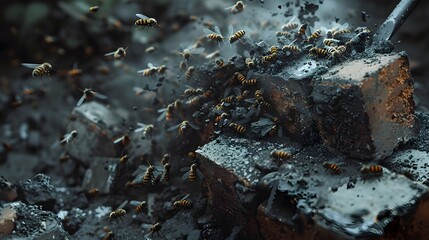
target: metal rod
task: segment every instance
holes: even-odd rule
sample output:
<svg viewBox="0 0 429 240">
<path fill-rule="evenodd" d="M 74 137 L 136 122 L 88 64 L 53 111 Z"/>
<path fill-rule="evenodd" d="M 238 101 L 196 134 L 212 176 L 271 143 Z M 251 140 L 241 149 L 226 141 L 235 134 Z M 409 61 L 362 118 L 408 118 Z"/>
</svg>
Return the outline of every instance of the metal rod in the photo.
<svg viewBox="0 0 429 240">
<path fill-rule="evenodd" d="M 378 43 L 386 41 L 391 39 L 392 37 L 405 21 L 420 1 L 421 0 L 401 0 L 399 3 L 379 28 L 374 36 L 375 43 L 379 42 Z"/>
</svg>

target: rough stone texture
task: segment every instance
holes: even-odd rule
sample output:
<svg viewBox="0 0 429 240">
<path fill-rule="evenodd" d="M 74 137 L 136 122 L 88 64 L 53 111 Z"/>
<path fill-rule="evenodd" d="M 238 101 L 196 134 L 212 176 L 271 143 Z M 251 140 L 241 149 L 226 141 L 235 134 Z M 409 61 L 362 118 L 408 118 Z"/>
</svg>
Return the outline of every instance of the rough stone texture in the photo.
<svg viewBox="0 0 429 240">
<path fill-rule="evenodd" d="M 16 211 L 9 206 L 0 210 L 0 238 L 4 237 L 12 233 L 13 230 L 15 225 L 14 223 L 16 219 Z"/>
<path fill-rule="evenodd" d="M 82 183 L 82 189 L 89 190 L 93 188 L 98 188 L 101 193 L 110 193 L 113 189 L 117 181 L 117 176 L 120 175 L 118 171 L 120 170 L 120 164 L 118 164 L 119 160 L 118 158 L 94 157 L 92 160 L 91 166 L 86 170 L 83 182 Z M 125 186 L 125 181 L 123 181 L 121 187 Z"/>
<path fill-rule="evenodd" d="M 0 176 L 0 201 L 10 202 L 15 200 L 18 196 L 17 190 L 15 186 L 14 186 L 9 182 L 2 176 Z"/>
<path fill-rule="evenodd" d="M 234 231 L 239 232 L 239 237 L 246 237 L 253 236 L 255 239 L 259 234 L 254 214 L 256 208 L 260 199 L 256 194 L 255 187 L 261 177 L 267 172 L 274 171 L 278 168 L 270 158 L 271 151 L 275 149 L 282 149 L 290 151 L 293 153 L 300 149 L 299 145 L 290 141 L 282 144 L 278 143 L 258 142 L 240 138 L 229 138 L 221 136 L 215 140 L 205 145 L 200 149 L 196 151 L 201 163 L 201 170 L 204 176 L 204 184 L 207 185 L 209 202 L 211 206 L 215 220 L 228 228 L 223 230 L 228 235 L 234 233 Z M 268 166 L 272 166 L 271 168 L 261 169 L 257 165 Z M 238 226 L 240 229 L 232 229 L 232 226 Z"/>
<path fill-rule="evenodd" d="M 9 240 L 13 240 L 30 239 L 38 240 L 55 239 L 64 240 L 69 239 L 67 234 L 64 230 L 62 226 L 61 222 L 53 213 L 48 211 L 44 211 L 37 207 L 32 205 L 27 205 L 19 202 L 15 202 L 8 205 L 16 211 L 17 217 L 15 223 L 15 227 L 11 235 L 3 239 Z"/>
<path fill-rule="evenodd" d="M 43 174 L 38 174 L 34 176 L 33 180 L 20 181 L 20 188 L 22 192 L 23 197 L 27 203 L 32 204 L 41 205 L 44 209 L 48 210 L 52 210 L 55 204 L 56 200 L 56 192 L 55 188 L 51 184 L 51 178 Z"/>
<path fill-rule="evenodd" d="M 264 74 L 261 75 L 257 74 L 253 75 L 264 90 L 264 97 L 269 100 L 275 110 L 277 111 L 282 122 L 282 127 L 291 138 L 304 145 L 311 145 L 318 141 L 318 131 L 311 112 L 309 98 L 312 88 L 311 84 L 312 78 L 315 74 L 324 69 L 316 61 L 308 59 L 304 59 L 291 67 L 286 67 L 284 71 L 278 75 Z"/>
<path fill-rule="evenodd" d="M 413 92 L 413 80 L 410 73 L 408 59 L 405 53 L 394 53 L 385 55 L 378 54 L 369 59 L 351 61 L 335 66 L 327 73 L 315 81 L 312 96 L 314 103 L 314 116 L 322 138 L 327 145 L 353 158 L 368 159 L 382 159 L 392 154 L 393 150 L 401 143 L 407 141 L 412 138 L 415 127 Z"/>
<path fill-rule="evenodd" d="M 113 142 L 115 137 L 119 134 L 117 127 L 121 125 L 121 120 L 117 115 L 117 114 L 102 104 L 93 101 L 84 104 L 79 107 L 75 108 L 72 114 L 77 119 L 70 121 L 67 129 L 69 133 L 73 130 L 77 130 L 78 136 L 70 143 L 66 144 L 65 149 L 66 151 L 72 158 L 77 159 L 87 166 L 91 164 L 93 156 L 102 157 L 100 156 L 109 157 L 114 157 L 116 153 L 115 146 Z"/>
</svg>

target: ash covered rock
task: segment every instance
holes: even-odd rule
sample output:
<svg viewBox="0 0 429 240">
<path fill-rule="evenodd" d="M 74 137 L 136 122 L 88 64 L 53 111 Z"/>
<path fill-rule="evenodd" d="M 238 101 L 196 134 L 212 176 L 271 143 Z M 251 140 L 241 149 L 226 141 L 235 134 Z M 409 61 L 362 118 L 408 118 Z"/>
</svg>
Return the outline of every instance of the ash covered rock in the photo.
<svg viewBox="0 0 429 240">
<path fill-rule="evenodd" d="M 10 240 L 15 239 L 32 239 L 36 240 L 49 239 L 57 239 L 64 240 L 69 239 L 67 234 L 64 230 L 60 220 L 52 212 L 46 211 L 41 210 L 41 208 L 33 205 L 28 205 L 18 202 L 16 202 L 9 205 L 11 207 L 15 210 L 17 216 L 14 230 L 11 235 L 4 239 Z"/>
<path fill-rule="evenodd" d="M 110 193 L 115 190 L 123 189 L 125 185 L 128 174 L 125 173 L 124 165 L 119 162 L 118 158 L 97 157 L 93 157 L 92 162 L 90 166 L 85 172 L 84 178 L 82 184 L 82 188 L 88 191 L 89 190 L 95 188 L 99 189 L 101 193 Z"/>
<path fill-rule="evenodd" d="M 414 227 L 419 224 L 426 225 L 419 220 L 426 214 L 418 209 L 425 209 L 427 199 L 427 187 L 419 183 L 411 181 L 401 175 L 392 172 L 384 167 L 382 174 L 374 174 L 366 175 L 359 171 L 365 165 L 358 162 L 348 161 L 344 155 L 332 152 L 322 146 L 312 146 L 304 149 L 295 155 L 286 163 L 282 165 L 276 176 L 272 176 L 274 182 L 271 196 L 258 209 L 258 220 L 261 226 L 261 234 L 267 238 L 289 238 L 314 239 L 315 233 L 321 239 L 331 239 L 368 238 L 384 236 L 391 234 L 389 228 L 398 218 L 402 219 L 404 228 L 397 236 L 407 236 L 411 238 L 422 235 L 422 228 L 418 227 L 418 231 L 411 230 L 410 226 Z M 335 172 L 333 167 L 325 168 L 325 162 L 336 165 L 339 170 Z M 412 223 L 407 224 L 412 219 Z"/>
<path fill-rule="evenodd" d="M 274 171 L 278 168 L 271 158 L 271 151 L 277 149 L 283 149 L 295 153 L 301 149 L 300 145 L 289 140 L 282 143 L 260 142 L 252 140 L 240 138 L 234 138 L 221 136 L 205 145 L 200 149 L 196 151 L 201 164 L 201 170 L 204 176 L 204 184 L 207 186 L 208 192 L 209 203 L 213 211 L 214 218 L 223 225 L 223 231 L 227 234 L 231 234 L 236 230 L 238 235 L 242 237 L 250 235 L 259 236 L 259 230 L 255 227 L 256 223 L 255 217 L 253 213 L 261 200 L 259 193 L 256 189 L 259 178 L 266 174 L 266 170 L 258 168 L 258 165 L 274 165 L 273 169 L 267 171 Z M 232 226 L 240 227 L 234 230 Z"/>
<path fill-rule="evenodd" d="M 371 58 L 352 61 L 333 67 L 328 73 L 315 80 L 312 96 L 314 103 L 314 116 L 322 138 L 326 144 L 351 157 L 363 159 L 375 159 L 379 160 L 391 155 L 394 149 L 401 143 L 407 142 L 414 136 L 416 124 L 414 115 L 413 82 L 409 69 L 408 59 L 404 53 L 394 53 L 385 55 L 377 55 Z"/>
<path fill-rule="evenodd" d="M 0 201 L 10 202 L 15 200 L 18 196 L 17 189 L 13 184 L 9 182 L 2 176 L 0 176 Z"/>
<path fill-rule="evenodd" d="M 116 153 L 116 149 L 113 143 L 113 137 L 116 135 L 117 127 L 121 125 L 121 120 L 115 112 L 103 105 L 94 101 L 92 101 L 75 108 L 72 114 L 74 116 L 68 126 L 68 133 L 75 129 L 78 133 L 76 139 L 66 145 L 65 150 L 72 158 L 77 160 L 87 166 L 91 164 L 93 155 L 94 156 L 114 157 Z"/>
<path fill-rule="evenodd" d="M 20 181 L 19 186 L 20 184 L 20 190 L 25 201 L 30 204 L 40 205 L 43 209 L 52 210 L 56 202 L 56 198 L 57 194 L 55 188 L 51 183 L 51 178 L 43 174 L 38 174 L 34 176 L 33 180 L 28 179 L 24 181 Z"/>
</svg>

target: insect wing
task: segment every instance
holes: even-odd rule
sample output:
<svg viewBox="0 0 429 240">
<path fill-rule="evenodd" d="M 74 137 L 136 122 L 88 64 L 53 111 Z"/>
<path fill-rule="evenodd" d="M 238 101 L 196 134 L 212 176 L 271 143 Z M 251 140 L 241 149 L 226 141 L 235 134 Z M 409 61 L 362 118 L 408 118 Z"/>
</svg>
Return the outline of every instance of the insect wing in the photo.
<svg viewBox="0 0 429 240">
<path fill-rule="evenodd" d="M 233 27 L 234 26 L 230 25 L 228 26 L 228 30 L 230 37 L 232 37 L 234 33 L 233 31 Z"/>
<path fill-rule="evenodd" d="M 190 172 L 188 170 L 182 177 L 182 181 L 186 181 L 189 177 Z"/>
<path fill-rule="evenodd" d="M 196 48 L 190 51 L 194 54 L 199 54 L 203 52 L 204 52 L 205 48 L 201 47 L 197 48 Z"/>
<path fill-rule="evenodd" d="M 115 54 L 116 52 L 117 51 L 112 51 L 114 52 L 110 52 L 103 55 L 105 56 L 110 56 Z"/>
<path fill-rule="evenodd" d="M 34 69 L 35 68 L 41 65 L 42 64 L 38 64 L 26 63 L 22 63 L 21 65 L 25 67 Z"/>
<path fill-rule="evenodd" d="M 200 128 L 200 127 L 195 125 L 191 123 L 187 123 L 195 130 L 199 130 Z"/>
<path fill-rule="evenodd" d="M 115 140 L 114 139 L 114 144 L 116 144 L 120 142 L 124 139 L 125 136 L 123 136 L 119 138 Z"/>
<path fill-rule="evenodd" d="M 220 30 L 218 26 L 215 26 L 214 28 L 216 33 L 219 35 L 221 35 L 221 34 Z"/>
<path fill-rule="evenodd" d="M 152 63 L 148 63 L 147 66 L 151 69 L 156 68 Z"/>
<path fill-rule="evenodd" d="M 97 92 L 94 92 L 94 96 L 98 98 L 103 100 L 108 98 L 108 97 L 104 95 Z"/>
<path fill-rule="evenodd" d="M 174 131 L 174 130 L 178 129 L 181 124 L 180 122 L 180 124 L 173 126 L 167 129 L 167 131 Z"/>
<path fill-rule="evenodd" d="M 128 200 L 125 200 L 122 204 L 121 202 L 121 206 L 120 204 L 116 209 L 116 210 L 121 209 L 123 209 L 126 205 L 128 202 Z"/>
<path fill-rule="evenodd" d="M 159 117 L 158 117 L 157 121 L 161 121 L 165 118 L 167 111 L 165 111 L 167 110 L 163 111 Z"/>
<path fill-rule="evenodd" d="M 136 14 L 137 17 L 143 19 L 147 19 L 150 18 L 142 14 Z"/>
<path fill-rule="evenodd" d="M 188 194 L 184 196 L 181 200 L 184 200 L 190 196 L 190 194 Z"/>
<path fill-rule="evenodd" d="M 77 105 L 77 107 L 81 106 L 85 99 L 85 95 L 84 93 L 77 103 L 76 107 Z"/>
<path fill-rule="evenodd" d="M 217 33 L 212 31 L 212 30 L 206 28 L 204 29 L 203 30 L 206 35 L 215 34 Z"/>
</svg>

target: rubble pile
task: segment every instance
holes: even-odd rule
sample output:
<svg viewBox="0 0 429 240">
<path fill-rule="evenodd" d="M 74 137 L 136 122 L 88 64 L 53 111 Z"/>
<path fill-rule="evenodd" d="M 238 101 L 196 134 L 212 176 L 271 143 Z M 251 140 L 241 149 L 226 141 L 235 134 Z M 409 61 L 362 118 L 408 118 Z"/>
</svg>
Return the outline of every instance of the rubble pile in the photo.
<svg viewBox="0 0 429 240">
<path fill-rule="evenodd" d="M 261 10 L 260 18 L 272 16 L 274 21 L 255 21 L 255 10 L 261 3 L 238 2 L 217 14 L 219 3 L 206 3 L 188 7 L 202 10 L 202 16 L 189 15 L 186 11 L 171 11 L 184 7 L 177 1 L 168 6 L 154 4 L 149 13 L 164 8 L 167 16 L 156 18 L 137 13 L 134 22 L 137 31 L 102 12 L 113 10 L 112 3 L 90 7 L 87 14 L 81 14 L 81 5 L 63 2 L 56 6 L 78 22 L 95 24 L 82 31 L 108 41 L 110 35 L 128 35 L 133 42 L 114 51 L 95 50 L 95 45 L 84 49 L 88 57 L 95 51 L 105 56 L 83 65 L 98 71 L 84 75 L 76 62 L 72 70 L 55 71 L 50 63 L 21 65 L 33 68 L 31 76 L 64 79 L 50 84 L 54 88 L 83 89 L 80 96 L 68 94 L 67 90 L 45 92 L 44 88 L 25 90 L 12 96 L 6 108 L 16 109 L 20 124 L 18 130 L 7 124 L 4 128 L 8 139 L 0 148 L 0 163 L 7 169 L 18 169 L 11 159 L 21 163 L 20 171 L 6 173 L 0 179 L 0 236 L 6 239 L 321 239 L 424 239 L 427 235 L 427 155 L 429 118 L 426 113 L 415 113 L 414 87 L 406 52 L 394 53 L 388 41 L 403 21 L 384 31 L 385 26 L 375 34 L 367 27 L 353 27 L 339 19 L 331 23 L 319 19 L 317 12 L 323 1 L 318 4 L 297 1 L 279 5 L 280 15 Z M 23 111 L 30 106 L 36 110 L 31 118 L 22 119 Z M 138 3 L 124 3 L 127 10 L 136 11 Z M 62 51 L 69 51 L 73 44 L 63 45 Z M 61 128 L 60 139 L 52 135 Z M 388 20 L 402 12 L 395 10 Z M 241 26 L 236 20 L 243 16 Z"/>
</svg>

